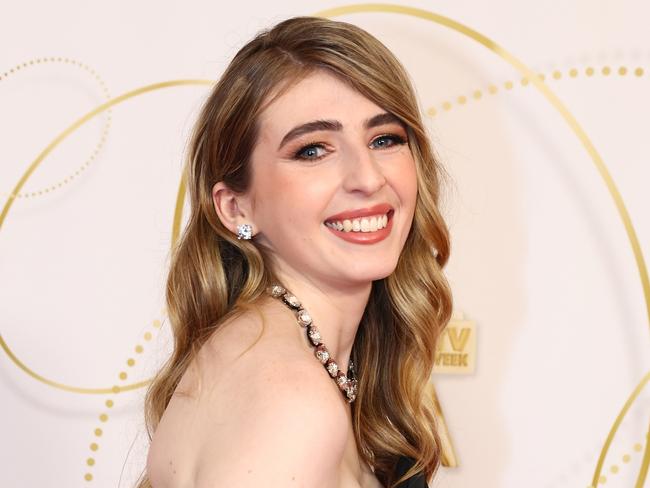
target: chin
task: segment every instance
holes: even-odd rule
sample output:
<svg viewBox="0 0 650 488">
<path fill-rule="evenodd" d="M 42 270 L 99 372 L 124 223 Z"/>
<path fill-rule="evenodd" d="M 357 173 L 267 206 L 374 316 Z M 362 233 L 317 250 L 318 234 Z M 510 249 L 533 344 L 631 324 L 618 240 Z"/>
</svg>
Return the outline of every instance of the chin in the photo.
<svg viewBox="0 0 650 488">
<path fill-rule="evenodd" d="M 349 276 L 354 281 L 366 283 L 386 278 L 394 272 L 396 265 L 390 266 L 386 266 L 384 262 L 384 265 L 380 267 L 376 267 L 365 269 L 354 269 L 352 275 Z M 350 272 L 351 270 L 349 267 L 346 271 Z"/>
</svg>

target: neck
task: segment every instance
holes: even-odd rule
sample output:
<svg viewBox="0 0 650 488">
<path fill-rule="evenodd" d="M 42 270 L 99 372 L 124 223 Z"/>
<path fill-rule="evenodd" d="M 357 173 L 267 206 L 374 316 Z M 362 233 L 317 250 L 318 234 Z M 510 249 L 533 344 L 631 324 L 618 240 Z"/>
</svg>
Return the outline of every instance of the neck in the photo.
<svg viewBox="0 0 650 488">
<path fill-rule="evenodd" d="M 328 284 L 307 279 L 294 273 L 277 272 L 278 277 L 282 285 L 295 295 L 302 305 L 310 314 L 316 327 L 320 332 L 323 342 L 333 358 L 344 372 L 348 369 L 351 352 L 359 325 L 369 298 L 372 282 L 345 286 Z"/>
</svg>

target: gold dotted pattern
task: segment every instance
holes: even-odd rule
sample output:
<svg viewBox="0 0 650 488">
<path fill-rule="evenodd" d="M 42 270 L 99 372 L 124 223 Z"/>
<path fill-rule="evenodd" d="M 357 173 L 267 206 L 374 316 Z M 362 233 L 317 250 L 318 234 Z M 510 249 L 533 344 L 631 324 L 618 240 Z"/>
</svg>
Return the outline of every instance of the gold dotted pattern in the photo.
<svg viewBox="0 0 650 488">
<path fill-rule="evenodd" d="M 103 424 L 107 423 L 109 419 L 109 413 L 103 412 L 98 415 L 99 421 Z M 94 466 L 96 462 L 95 457 L 91 456 L 86 459 L 85 463 L 87 469 Z M 97 439 L 89 445 L 90 452 L 94 453 L 99 450 L 99 445 Z M 160 330 L 162 321 L 157 319 L 152 321 L 151 327 L 155 330 Z M 104 404 L 106 408 L 110 409 L 114 407 L 115 403 L 112 398 L 107 398 Z M 95 427 L 94 432 L 95 438 L 101 437 L 104 430 L 100 427 Z M 143 335 L 144 341 L 151 341 L 153 336 L 151 331 L 146 331 Z M 93 476 L 92 472 L 88 471 L 84 474 L 84 480 L 89 482 L 93 480 Z M 142 344 L 137 344 L 134 349 L 136 353 L 141 354 L 144 350 Z M 127 379 L 127 373 L 124 371 L 119 371 L 118 378 L 123 381 Z M 136 362 L 134 358 L 129 357 L 126 362 L 129 367 L 133 367 Z M 112 387 L 113 393 L 117 394 L 121 392 L 119 384 Z M 166 313 L 163 311 L 163 315 Z"/>
<path fill-rule="evenodd" d="M 609 468 L 610 474 L 614 475 L 619 473 L 621 468 L 618 464 L 614 463 Z M 631 455 L 627 453 L 621 456 L 622 463 L 626 464 L 630 463 L 631 459 Z M 643 448 L 642 443 L 635 443 L 632 450 L 637 453 L 641 452 Z M 598 481 L 598 485 L 603 485 L 607 483 L 608 479 L 606 475 L 601 475 Z M 592 485 L 588 485 L 587 488 L 597 488 Z"/>
<path fill-rule="evenodd" d="M 105 143 L 111 122 L 111 112 L 109 108 L 107 111 L 107 121 L 104 127 L 99 141 L 91 154 L 82 165 L 71 174 L 59 181 L 42 189 L 25 193 L 13 193 L 3 195 L 9 198 L 29 198 L 43 195 L 60 188 L 69 183 L 76 177 L 80 175 L 90 164 L 94 160 Z M 17 65 L 0 75 L 0 81 L 4 80 L 18 72 L 32 66 L 43 65 L 50 63 L 60 63 L 75 66 L 87 72 L 99 83 L 106 100 L 110 100 L 111 96 L 105 83 L 94 69 L 82 62 L 72 59 L 64 57 L 47 57 L 30 60 Z"/>
<path fill-rule="evenodd" d="M 455 101 L 447 100 L 441 102 L 438 108 L 434 106 L 429 107 L 426 112 L 429 116 L 434 117 L 439 113 L 440 108 L 445 111 L 451 110 L 455 105 L 458 106 L 464 105 L 472 99 L 476 101 L 480 100 L 484 94 L 483 90 L 478 89 L 473 92 L 471 97 L 461 95 L 455 98 Z M 547 77 L 556 80 L 560 80 L 566 75 L 567 78 L 577 78 L 581 72 L 588 77 L 592 77 L 599 73 L 606 77 L 613 73 L 611 66 L 604 66 L 598 70 L 590 66 L 581 70 L 574 68 L 569 69 L 565 75 L 559 70 L 555 70 Z M 632 72 L 635 77 L 641 77 L 646 73 L 642 67 L 637 67 L 631 71 L 625 66 L 620 66 L 615 72 L 622 77 Z M 511 90 L 518 84 L 525 87 L 531 82 L 527 77 L 523 77 L 517 82 L 510 80 L 503 82 L 502 87 L 506 90 Z M 493 95 L 498 93 L 499 89 L 496 85 L 492 84 L 486 88 L 487 94 Z M 546 80 L 547 75 L 540 73 L 536 76 L 542 81 Z"/>
</svg>

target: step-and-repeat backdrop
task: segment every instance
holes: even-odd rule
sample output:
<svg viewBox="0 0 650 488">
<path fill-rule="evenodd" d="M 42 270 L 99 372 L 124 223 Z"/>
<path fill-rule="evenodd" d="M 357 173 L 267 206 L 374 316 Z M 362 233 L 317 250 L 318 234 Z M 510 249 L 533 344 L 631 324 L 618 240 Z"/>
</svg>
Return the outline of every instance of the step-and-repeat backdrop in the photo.
<svg viewBox="0 0 650 488">
<path fill-rule="evenodd" d="M 142 402 L 148 380 L 172 348 L 163 299 L 165 277 L 175 231 L 188 213 L 177 200 L 188 133 L 203 99 L 234 53 L 259 30 L 290 16 L 318 14 L 354 23 L 374 34 L 394 51 L 412 75 L 435 149 L 452 176 L 442 205 L 452 233 L 452 255 L 447 271 L 455 296 L 455 314 L 442 337 L 431 382 L 443 428 L 445 459 L 434 487 L 648 487 L 650 400 L 650 292 L 645 258 L 650 252 L 650 138 L 647 131 L 650 108 L 650 6 L 639 2 L 417 1 L 380 5 L 290 1 L 274 2 L 35 2 L 30 0 L 4 7 L 0 20 L 0 346 L 0 487 L 131 487 L 144 466 L 148 440 L 143 425 Z"/>
</svg>

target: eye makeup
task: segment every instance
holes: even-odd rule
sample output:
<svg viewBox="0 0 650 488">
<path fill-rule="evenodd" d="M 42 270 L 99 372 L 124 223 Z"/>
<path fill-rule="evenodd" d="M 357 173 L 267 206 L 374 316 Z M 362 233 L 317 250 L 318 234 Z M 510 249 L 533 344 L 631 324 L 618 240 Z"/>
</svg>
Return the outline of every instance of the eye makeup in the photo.
<svg viewBox="0 0 650 488">
<path fill-rule="evenodd" d="M 303 145 L 297 150 L 292 153 L 292 159 L 296 160 L 315 161 L 322 159 L 327 154 L 322 154 L 319 156 L 306 156 L 305 154 L 308 152 L 314 153 L 314 151 L 323 150 L 327 150 L 327 145 L 318 141 L 311 141 Z M 371 143 L 371 146 L 379 141 L 391 141 L 388 145 L 384 144 L 379 146 L 374 146 L 379 150 L 383 151 L 392 148 L 406 144 L 408 140 L 402 136 L 392 133 L 387 133 L 375 137 Z"/>
</svg>

